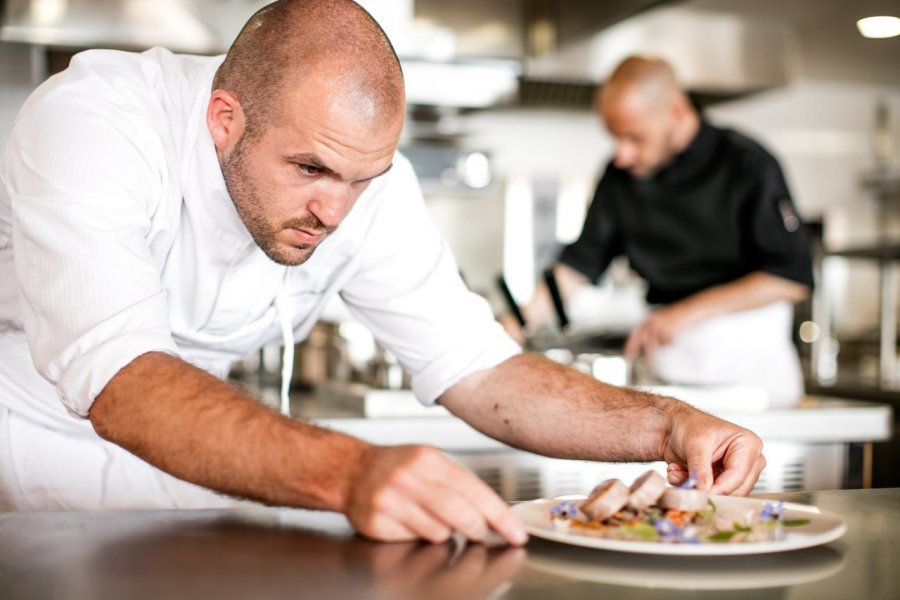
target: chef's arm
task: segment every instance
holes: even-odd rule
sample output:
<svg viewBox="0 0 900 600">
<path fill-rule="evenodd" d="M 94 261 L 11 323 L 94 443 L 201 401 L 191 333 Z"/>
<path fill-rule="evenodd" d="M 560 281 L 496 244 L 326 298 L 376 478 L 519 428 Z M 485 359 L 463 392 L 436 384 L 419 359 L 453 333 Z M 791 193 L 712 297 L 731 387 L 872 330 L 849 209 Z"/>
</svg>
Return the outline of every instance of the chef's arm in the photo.
<svg viewBox="0 0 900 600">
<path fill-rule="evenodd" d="M 458 530 L 471 539 L 482 539 L 488 529 L 495 529 L 513 543 L 523 543 L 526 537 L 520 523 L 489 487 L 435 449 L 425 446 L 374 446 L 358 439 L 284 416 L 264 406 L 228 384 L 172 355 L 151 352 L 134 359 L 109 382 L 92 406 L 89 417 L 98 435 L 119 445 L 153 465 L 177 477 L 223 493 L 271 504 L 341 511 L 361 533 L 380 540 L 427 539 L 439 543 Z"/>
<path fill-rule="evenodd" d="M 557 317 L 549 290 L 545 282 L 542 280 L 537 283 L 531 301 L 521 309 L 528 330 L 523 332 L 512 315 L 504 315 L 500 320 L 504 327 L 518 342 L 522 343 L 526 334 L 533 332 L 556 321 Z M 579 288 L 590 283 L 589 279 L 584 275 L 566 264 L 558 263 L 554 266 L 554 273 L 563 303 L 567 305 L 572 297 Z"/>
<path fill-rule="evenodd" d="M 724 314 L 757 308 L 778 301 L 786 300 L 792 303 L 800 302 L 809 296 L 809 286 L 762 271 L 756 271 L 729 283 L 712 287 L 692 295 L 678 303 L 690 311 L 697 321 Z"/>
<path fill-rule="evenodd" d="M 460 381 L 441 396 L 440 404 L 482 432 L 515 447 L 554 457 L 610 461 L 647 461 L 664 460 L 669 463 L 669 482 L 680 484 L 691 470 L 696 470 L 699 485 L 716 493 L 748 494 L 766 463 L 761 454 L 762 442 L 752 432 L 703 413 L 678 400 L 605 384 L 589 376 L 535 354 L 523 354 L 512 358 L 491 369 L 475 373 Z"/>
<path fill-rule="evenodd" d="M 682 332 L 696 323 L 715 316 L 759 307 L 781 300 L 799 302 L 809 295 L 809 286 L 761 271 L 757 271 L 731 282 L 706 289 L 677 302 L 655 311 L 629 335 L 625 348 L 626 356 L 632 359 L 641 354 L 652 354 L 656 348 L 669 344 Z"/>
</svg>

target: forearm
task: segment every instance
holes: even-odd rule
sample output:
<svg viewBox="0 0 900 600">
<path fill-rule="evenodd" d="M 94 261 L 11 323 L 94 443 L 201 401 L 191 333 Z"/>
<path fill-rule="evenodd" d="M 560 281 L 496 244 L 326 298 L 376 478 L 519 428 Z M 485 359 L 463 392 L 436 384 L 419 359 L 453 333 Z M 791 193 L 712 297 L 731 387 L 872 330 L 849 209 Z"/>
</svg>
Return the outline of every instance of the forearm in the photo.
<svg viewBox="0 0 900 600">
<path fill-rule="evenodd" d="M 97 398 L 90 412 L 90 419 L 99 435 L 125 448 L 148 462 L 177 477 L 229 494 L 274 504 L 336 510 L 342 510 L 348 494 L 348 487 L 370 447 L 357 439 L 287 418 L 265 407 L 229 385 L 175 357 L 159 353 L 148 353 L 136 359 L 117 374 Z"/>
<path fill-rule="evenodd" d="M 441 397 L 440 402 L 452 412 L 486 434 L 513 446 L 553 457 L 614 461 L 648 461 L 661 459 L 670 420 L 674 412 L 694 409 L 676 400 L 609 385 L 577 371 L 534 354 L 524 354 L 512 358 L 491 370 L 474 374 L 458 383 Z"/>
<path fill-rule="evenodd" d="M 748 310 L 784 300 L 794 303 L 805 299 L 809 293 L 808 286 L 761 271 L 757 271 L 729 283 L 712 287 L 686 298 L 679 303 L 693 314 L 696 321 L 724 314 Z"/>
<path fill-rule="evenodd" d="M 519 355 L 494 368 L 468 376 L 445 393 L 440 400 L 448 409 L 488 435 L 517 447 L 554 457 L 609 461 L 667 461 L 668 481 L 674 485 L 682 484 L 689 474 L 696 475 L 697 487 L 719 494 L 747 494 L 765 466 L 761 440 L 752 432 L 706 414 L 677 400 L 611 386 L 537 355 Z"/>
</svg>

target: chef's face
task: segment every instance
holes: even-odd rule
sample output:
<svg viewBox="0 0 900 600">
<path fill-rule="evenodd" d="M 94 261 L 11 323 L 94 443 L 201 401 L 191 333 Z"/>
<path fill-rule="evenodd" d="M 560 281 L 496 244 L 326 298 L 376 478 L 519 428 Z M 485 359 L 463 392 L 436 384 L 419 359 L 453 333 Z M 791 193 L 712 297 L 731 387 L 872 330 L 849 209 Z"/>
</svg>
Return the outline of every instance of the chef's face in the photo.
<svg viewBox="0 0 900 600">
<path fill-rule="evenodd" d="M 275 122 L 268 125 L 258 134 L 247 135 L 246 126 L 236 129 L 220 154 L 223 177 L 238 213 L 256 243 L 270 259 L 280 264 L 292 266 L 305 263 L 320 243 L 339 226 L 370 182 L 390 169 L 402 125 L 402 109 L 384 119 L 373 118 L 375 111 L 357 98 L 345 101 L 329 101 L 327 90 L 318 90 L 312 85 L 286 99 Z"/>
<path fill-rule="evenodd" d="M 625 94 L 601 100 L 599 107 L 600 114 L 609 132 L 615 139 L 615 146 L 614 164 L 639 178 L 649 177 L 673 158 L 676 153 L 674 140 L 675 134 L 675 112 L 669 105 L 648 101 L 634 94 Z"/>
</svg>

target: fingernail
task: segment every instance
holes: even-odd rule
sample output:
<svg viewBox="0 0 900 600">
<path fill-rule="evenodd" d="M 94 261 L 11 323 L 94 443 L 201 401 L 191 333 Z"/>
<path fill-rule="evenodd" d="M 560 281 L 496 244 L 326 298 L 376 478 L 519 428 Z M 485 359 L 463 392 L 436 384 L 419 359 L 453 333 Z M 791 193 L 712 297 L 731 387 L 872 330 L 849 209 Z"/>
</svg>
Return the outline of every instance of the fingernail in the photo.
<svg viewBox="0 0 900 600">
<path fill-rule="evenodd" d="M 511 533 L 511 540 L 513 544 L 518 545 L 523 545 L 527 542 L 528 538 L 527 532 L 521 529 L 514 529 Z"/>
</svg>

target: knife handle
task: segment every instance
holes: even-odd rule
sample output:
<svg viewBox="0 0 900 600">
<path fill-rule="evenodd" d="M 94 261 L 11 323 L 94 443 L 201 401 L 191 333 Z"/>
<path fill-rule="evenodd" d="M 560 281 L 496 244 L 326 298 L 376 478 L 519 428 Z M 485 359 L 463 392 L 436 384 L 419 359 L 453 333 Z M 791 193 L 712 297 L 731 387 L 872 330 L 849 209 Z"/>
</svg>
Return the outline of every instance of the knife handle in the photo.
<svg viewBox="0 0 900 600">
<path fill-rule="evenodd" d="M 558 318 L 560 330 L 565 332 L 569 322 L 554 272 L 552 266 L 544 271 L 544 280 L 548 288 Z"/>
</svg>

